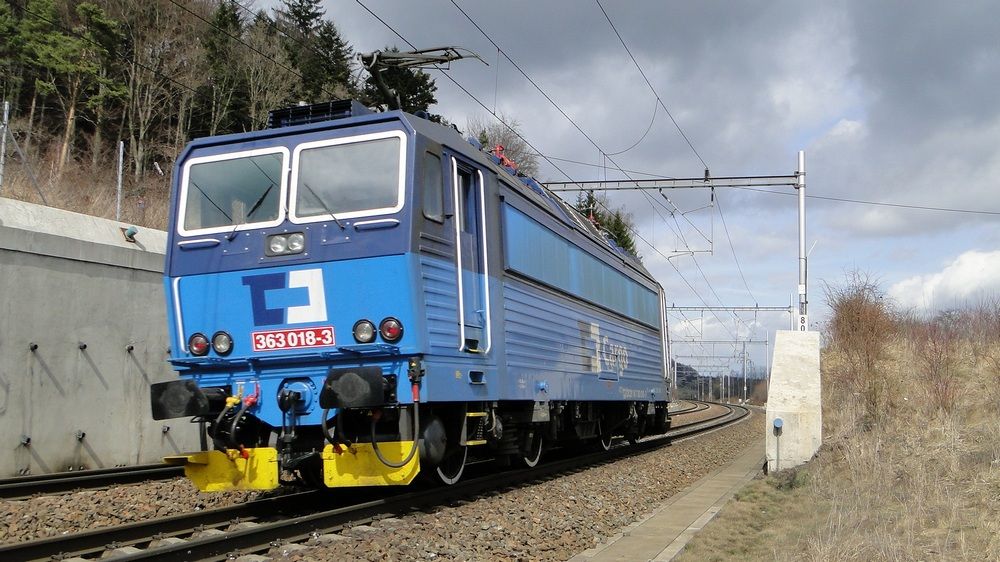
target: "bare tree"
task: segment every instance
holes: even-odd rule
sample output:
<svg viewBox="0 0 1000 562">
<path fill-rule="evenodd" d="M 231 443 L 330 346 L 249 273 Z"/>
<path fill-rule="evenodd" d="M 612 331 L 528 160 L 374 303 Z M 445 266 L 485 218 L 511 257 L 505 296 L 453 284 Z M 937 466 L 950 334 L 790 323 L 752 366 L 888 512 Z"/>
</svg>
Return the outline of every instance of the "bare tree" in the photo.
<svg viewBox="0 0 1000 562">
<path fill-rule="evenodd" d="M 262 56 L 248 48 L 243 51 L 244 57 L 240 65 L 247 88 L 247 102 L 250 124 L 253 129 L 262 129 L 266 124 L 268 111 L 288 102 L 292 96 L 294 88 L 299 78 L 290 70 L 285 51 L 278 40 L 278 33 L 272 23 L 265 17 L 259 17 L 246 29 L 245 40 L 253 49 L 267 56 Z"/>
<path fill-rule="evenodd" d="M 517 169 L 526 175 L 533 176 L 538 173 L 538 156 L 527 144 L 520 129 L 521 125 L 516 119 L 499 112 L 497 118 L 476 116 L 469 118 L 467 122 L 467 130 L 483 144 L 485 149 L 491 152 L 495 152 L 498 145 L 503 147 L 502 154 L 516 165 Z"/>
<path fill-rule="evenodd" d="M 177 85 L 189 77 L 195 66 L 190 56 L 193 31 L 172 3 L 160 0 L 140 2 L 116 0 L 111 3 L 122 25 L 130 61 L 124 68 L 128 97 L 126 111 L 129 145 L 136 180 L 143 177 L 147 161 L 150 157 L 151 144 L 158 140 L 152 137 L 176 112 Z"/>
</svg>

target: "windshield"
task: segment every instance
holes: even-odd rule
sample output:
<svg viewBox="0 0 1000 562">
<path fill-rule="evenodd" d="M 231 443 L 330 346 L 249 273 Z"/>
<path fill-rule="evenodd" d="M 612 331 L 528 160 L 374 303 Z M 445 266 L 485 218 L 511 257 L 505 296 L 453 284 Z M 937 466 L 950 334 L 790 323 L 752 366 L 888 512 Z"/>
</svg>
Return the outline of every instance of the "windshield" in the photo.
<svg viewBox="0 0 1000 562">
<path fill-rule="evenodd" d="M 273 222 L 280 219 L 279 203 L 281 195 L 281 182 L 284 157 L 283 151 L 242 156 L 232 155 L 193 160 L 187 170 L 187 180 L 181 217 L 182 231 L 202 231 L 208 229 L 224 229 L 244 224 Z"/>
<path fill-rule="evenodd" d="M 401 132 L 369 135 L 369 140 L 362 137 L 345 141 L 323 141 L 301 145 L 297 152 L 295 179 L 294 218 L 306 218 L 335 214 L 339 219 L 394 212 L 402 208 L 403 178 L 401 168 L 403 140 Z"/>
</svg>

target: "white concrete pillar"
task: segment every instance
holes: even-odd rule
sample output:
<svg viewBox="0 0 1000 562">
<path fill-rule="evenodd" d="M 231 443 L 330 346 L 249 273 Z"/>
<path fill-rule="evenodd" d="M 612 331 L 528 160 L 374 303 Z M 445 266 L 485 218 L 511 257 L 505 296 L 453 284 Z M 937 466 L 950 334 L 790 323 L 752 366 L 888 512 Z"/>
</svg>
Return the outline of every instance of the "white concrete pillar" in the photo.
<svg viewBox="0 0 1000 562">
<path fill-rule="evenodd" d="M 769 472 L 794 467 L 810 460 L 822 444 L 822 424 L 819 339 L 819 332 L 791 331 L 777 331 L 766 413 L 766 454 Z M 775 427 L 775 419 L 780 419 L 780 432 Z"/>
</svg>

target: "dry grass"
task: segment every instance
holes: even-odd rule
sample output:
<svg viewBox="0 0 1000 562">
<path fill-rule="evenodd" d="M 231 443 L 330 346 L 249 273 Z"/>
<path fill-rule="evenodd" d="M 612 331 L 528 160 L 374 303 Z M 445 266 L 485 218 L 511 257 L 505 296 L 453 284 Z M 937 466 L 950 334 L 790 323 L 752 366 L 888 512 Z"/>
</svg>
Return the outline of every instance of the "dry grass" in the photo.
<svg viewBox="0 0 1000 562">
<path fill-rule="evenodd" d="M 41 204 L 43 199 L 37 194 L 39 189 L 49 206 L 80 213 L 111 219 L 116 217 L 116 169 L 104 167 L 93 171 L 89 163 L 71 162 L 64 167 L 61 175 L 56 174 L 54 167 L 40 163 L 51 159 L 33 159 L 33 169 L 38 185 L 38 191 L 33 184 L 28 171 L 16 156 L 6 160 L 1 196 Z M 169 172 L 167 168 L 165 176 L 149 175 L 141 180 L 136 180 L 125 171 L 121 211 L 121 221 L 129 223 L 162 230 L 166 228 L 168 211 Z"/>
<path fill-rule="evenodd" d="M 890 335 L 878 353 L 869 354 L 877 368 L 866 373 L 865 355 L 872 343 L 856 338 L 844 340 L 831 331 L 823 357 L 824 445 L 816 459 L 791 474 L 782 473 L 757 480 L 746 489 L 691 543 L 683 560 L 1000 560 L 1000 370 L 1000 307 L 994 301 L 924 319 L 893 312 L 884 300 L 874 299 L 881 312 L 859 317 L 891 319 Z M 872 387 L 879 391 L 880 412 L 871 412 L 873 400 L 863 394 Z M 850 295 L 857 286 L 850 283 L 840 293 Z M 858 328 L 871 336 L 871 325 Z M 849 346 L 866 345 L 867 351 Z M 787 486 L 789 479 L 801 485 Z"/>
</svg>

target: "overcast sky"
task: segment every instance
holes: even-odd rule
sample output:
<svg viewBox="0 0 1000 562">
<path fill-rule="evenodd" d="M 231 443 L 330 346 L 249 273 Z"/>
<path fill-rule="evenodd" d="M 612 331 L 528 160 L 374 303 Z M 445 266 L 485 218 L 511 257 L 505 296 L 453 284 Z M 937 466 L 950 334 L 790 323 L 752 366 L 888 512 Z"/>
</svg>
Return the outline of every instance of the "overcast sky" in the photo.
<svg viewBox="0 0 1000 562">
<path fill-rule="evenodd" d="M 810 321 L 818 328 L 828 315 L 821 285 L 841 282 L 846 271 L 858 269 L 872 274 L 899 305 L 929 312 L 1000 294 L 1000 52 L 1000 6 L 994 1 L 685 2 L 601 0 L 602 5 L 654 88 L 653 94 L 594 0 L 556 1 L 456 2 L 596 144 L 597 148 L 511 65 L 449 0 L 403 1 L 361 0 L 417 48 L 456 45 L 478 52 L 490 65 L 469 60 L 452 63 L 450 75 L 489 108 L 517 119 L 526 138 L 563 171 L 543 161 L 539 180 L 559 181 L 625 177 L 602 155 L 635 148 L 610 158 L 621 168 L 666 177 L 702 176 L 705 167 L 655 100 L 658 95 L 714 175 L 793 174 L 798 150 L 805 150 L 808 195 L 983 212 L 948 212 L 811 199 L 807 201 Z M 668 301 L 678 305 L 789 305 L 797 285 L 797 205 L 795 196 L 719 188 L 714 208 L 706 190 L 665 193 L 683 214 L 669 215 L 670 204 L 655 192 L 612 195 L 612 200 L 632 213 L 642 239 L 637 243 L 645 263 L 668 292 Z M 774 330 L 788 328 L 788 314 L 742 315 L 740 324 L 729 314 L 671 316 L 674 337 L 721 339 L 774 337 Z M 354 0 L 325 1 L 326 12 L 356 50 L 367 51 L 404 43 Z M 491 117 L 477 102 L 437 72 L 432 72 L 438 86 L 436 111 L 463 128 L 469 117 Z M 687 249 L 700 251 L 692 256 L 665 257 Z M 734 249 L 746 279 L 745 285 L 733 257 Z M 762 349 L 751 357 L 761 365 Z"/>
</svg>

